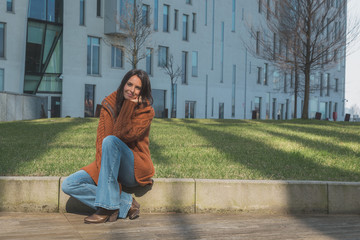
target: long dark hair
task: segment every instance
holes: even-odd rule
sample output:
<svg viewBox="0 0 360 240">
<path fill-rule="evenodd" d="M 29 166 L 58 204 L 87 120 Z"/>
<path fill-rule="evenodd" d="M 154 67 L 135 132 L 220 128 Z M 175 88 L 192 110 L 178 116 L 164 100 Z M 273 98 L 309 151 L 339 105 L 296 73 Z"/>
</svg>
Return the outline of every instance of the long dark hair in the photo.
<svg viewBox="0 0 360 240">
<path fill-rule="evenodd" d="M 125 99 L 124 96 L 124 89 L 125 85 L 132 76 L 136 75 L 140 79 L 142 84 L 139 96 L 142 100 L 142 103 L 146 106 L 153 103 L 153 99 L 151 91 L 151 87 L 150 80 L 148 75 L 145 71 L 138 69 L 132 69 L 125 74 L 122 80 L 120 85 L 117 90 L 116 102 L 116 106 L 115 117 L 117 117 L 120 112 L 123 103 Z"/>
</svg>

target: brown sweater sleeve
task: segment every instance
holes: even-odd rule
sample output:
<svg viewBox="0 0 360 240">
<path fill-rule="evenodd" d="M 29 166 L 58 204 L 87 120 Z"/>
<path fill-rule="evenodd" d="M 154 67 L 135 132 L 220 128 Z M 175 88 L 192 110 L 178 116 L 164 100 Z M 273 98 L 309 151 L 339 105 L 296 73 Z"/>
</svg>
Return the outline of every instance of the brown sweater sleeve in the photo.
<svg viewBox="0 0 360 240">
<path fill-rule="evenodd" d="M 113 130 L 113 134 L 123 141 L 127 143 L 133 142 L 142 139 L 146 131 L 150 126 L 152 120 L 154 116 L 154 109 L 150 106 L 145 107 L 141 105 L 137 108 L 138 104 L 129 100 L 125 100 L 122 107 L 120 112 L 115 122 Z"/>
</svg>

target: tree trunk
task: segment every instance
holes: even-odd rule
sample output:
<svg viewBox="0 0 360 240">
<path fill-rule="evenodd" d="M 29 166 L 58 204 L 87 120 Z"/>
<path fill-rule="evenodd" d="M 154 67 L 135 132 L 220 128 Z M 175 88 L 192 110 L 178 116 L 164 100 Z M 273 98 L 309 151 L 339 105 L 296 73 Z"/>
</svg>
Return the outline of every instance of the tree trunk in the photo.
<svg viewBox="0 0 360 240">
<path fill-rule="evenodd" d="M 304 97 L 304 102 L 302 115 L 302 119 L 308 119 L 309 102 L 310 84 L 310 70 L 308 65 L 306 65 L 305 68 L 305 80 Z"/>
<path fill-rule="evenodd" d="M 171 81 L 171 97 L 172 101 L 171 106 L 171 116 L 169 117 L 174 118 L 176 118 L 176 112 L 174 111 L 175 109 L 175 99 L 174 88 L 174 84 L 172 78 Z"/>
</svg>

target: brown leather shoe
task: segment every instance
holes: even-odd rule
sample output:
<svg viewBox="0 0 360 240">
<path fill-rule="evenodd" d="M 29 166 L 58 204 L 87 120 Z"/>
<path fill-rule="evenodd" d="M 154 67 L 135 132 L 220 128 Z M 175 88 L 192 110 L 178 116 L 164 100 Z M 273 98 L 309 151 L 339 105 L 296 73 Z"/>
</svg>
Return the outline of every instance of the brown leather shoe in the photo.
<svg viewBox="0 0 360 240">
<path fill-rule="evenodd" d="M 102 208 L 99 207 L 94 214 L 91 215 L 85 218 L 84 221 L 86 223 L 104 223 L 108 221 L 111 222 L 113 222 L 117 220 L 119 211 L 118 209 L 114 210 L 110 210 Z"/>
<path fill-rule="evenodd" d="M 128 212 L 127 216 L 128 216 L 130 220 L 133 220 L 139 217 L 140 211 L 140 204 L 133 198 L 132 204 Z"/>
</svg>

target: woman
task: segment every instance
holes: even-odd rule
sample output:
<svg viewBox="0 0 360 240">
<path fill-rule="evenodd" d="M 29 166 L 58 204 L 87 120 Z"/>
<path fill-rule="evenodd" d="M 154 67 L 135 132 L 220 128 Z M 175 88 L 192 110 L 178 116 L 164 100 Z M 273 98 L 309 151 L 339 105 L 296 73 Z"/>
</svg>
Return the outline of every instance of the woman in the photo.
<svg viewBox="0 0 360 240">
<path fill-rule="evenodd" d="M 103 100 L 97 132 L 96 147 L 96 160 L 65 179 L 62 185 L 62 190 L 67 194 L 77 199 L 96 210 L 96 212 L 84 219 L 84 223 L 102 223 L 107 221 L 112 222 L 119 218 L 127 218 L 134 219 L 138 217 L 140 205 L 132 198 L 131 194 L 122 191 L 121 186 L 133 187 L 138 185 L 143 186 L 147 184 L 152 184 L 151 178 L 155 172 L 153 164 L 150 157 L 149 144 L 149 135 L 151 122 L 155 114 L 151 106 L 152 100 L 150 80 L 146 72 L 134 69 L 126 73 L 118 89 Z"/>
</svg>

